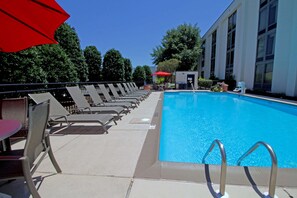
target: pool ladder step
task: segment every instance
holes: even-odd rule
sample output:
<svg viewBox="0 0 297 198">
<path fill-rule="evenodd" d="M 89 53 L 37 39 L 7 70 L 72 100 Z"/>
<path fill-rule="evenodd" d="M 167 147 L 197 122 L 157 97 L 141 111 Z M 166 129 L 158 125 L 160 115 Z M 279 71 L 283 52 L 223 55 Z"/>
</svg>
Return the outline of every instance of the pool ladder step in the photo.
<svg viewBox="0 0 297 198">
<path fill-rule="evenodd" d="M 277 174 L 277 159 L 276 155 L 274 151 L 270 145 L 262 141 L 260 141 L 256 143 L 249 149 L 238 159 L 237 164 L 238 165 L 240 165 L 242 161 L 243 160 L 252 153 L 260 146 L 264 146 L 268 151 L 270 155 L 272 162 L 272 164 L 270 174 L 269 187 L 268 196 L 272 198 L 275 197 L 276 182 Z M 215 146 L 217 144 L 220 150 L 222 160 L 221 161 L 220 187 L 219 192 L 219 193 L 222 197 L 226 194 L 225 190 L 226 182 L 227 164 L 226 159 L 226 153 L 224 147 L 224 146 L 218 139 L 214 140 L 202 159 L 202 163 L 206 164 L 205 163 L 205 160 L 207 156 L 208 156 Z"/>
</svg>

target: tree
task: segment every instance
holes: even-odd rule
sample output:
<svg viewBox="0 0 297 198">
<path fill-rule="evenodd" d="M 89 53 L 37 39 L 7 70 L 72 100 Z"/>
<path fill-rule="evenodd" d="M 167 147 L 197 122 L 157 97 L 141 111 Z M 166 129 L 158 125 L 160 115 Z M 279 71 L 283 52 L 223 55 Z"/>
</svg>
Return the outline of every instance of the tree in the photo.
<svg viewBox="0 0 297 198">
<path fill-rule="evenodd" d="M 14 53 L 0 53 L 0 82 L 3 83 L 46 83 L 47 81 L 46 79 L 47 73 L 40 67 L 41 63 L 41 59 L 40 55 L 35 47 L 20 52 Z"/>
<path fill-rule="evenodd" d="M 160 63 L 172 59 L 176 59 L 180 61 L 179 65 L 177 69 L 178 71 L 185 70 L 190 70 L 197 67 L 198 62 L 198 58 L 201 52 L 200 45 L 201 41 L 199 28 L 195 24 L 194 26 L 189 24 L 183 24 L 174 29 L 169 30 L 166 34 L 162 40 L 161 46 L 157 46 L 153 51 L 151 55 L 153 58 L 154 64 L 158 65 Z"/>
<path fill-rule="evenodd" d="M 145 72 L 143 67 L 139 66 L 137 66 L 134 71 L 133 74 L 133 80 L 137 85 L 138 86 L 143 86 L 144 84 L 145 79 L 146 81 L 145 76 Z"/>
<path fill-rule="evenodd" d="M 168 59 L 170 60 L 166 60 L 162 62 L 159 62 L 158 66 L 157 67 L 157 71 L 163 71 L 171 73 L 175 72 L 178 67 L 180 63 L 180 61 L 176 59 Z"/>
<path fill-rule="evenodd" d="M 124 69 L 124 60 L 121 54 L 118 50 L 112 49 L 108 51 L 107 51 L 105 55 L 104 54 L 103 65 L 102 74 L 104 82 L 105 81 L 124 81 L 125 72 Z"/>
<path fill-rule="evenodd" d="M 125 74 L 124 80 L 128 82 L 132 81 L 132 65 L 130 59 L 126 58 L 125 57 L 123 61 L 124 63 L 124 76 Z"/>
<path fill-rule="evenodd" d="M 80 43 L 79 38 L 74 28 L 73 28 L 69 25 L 67 23 L 63 23 L 57 30 L 55 34 L 55 37 L 63 49 L 74 65 L 80 81 L 84 82 L 88 80 L 88 68 L 84 58 L 82 50 L 80 46 Z"/>
<path fill-rule="evenodd" d="M 96 81 L 100 81 L 101 79 L 101 69 L 102 59 L 101 54 L 97 49 L 95 46 L 87 46 L 84 51 L 84 56 L 86 60 L 86 62 L 88 66 L 89 72 L 88 70 L 89 78 L 88 76 L 89 81 L 95 82 Z"/>
<path fill-rule="evenodd" d="M 41 58 L 41 62 L 40 67 L 46 72 L 47 76 L 47 78 L 46 76 L 48 82 L 77 82 L 79 81 L 77 73 L 74 65 L 70 60 L 60 45 L 44 45 L 37 47 L 38 50 Z"/>
<path fill-rule="evenodd" d="M 150 84 L 154 81 L 152 79 L 152 75 L 151 68 L 149 66 L 145 65 L 143 67 L 145 74 L 145 79 L 146 83 Z"/>
</svg>

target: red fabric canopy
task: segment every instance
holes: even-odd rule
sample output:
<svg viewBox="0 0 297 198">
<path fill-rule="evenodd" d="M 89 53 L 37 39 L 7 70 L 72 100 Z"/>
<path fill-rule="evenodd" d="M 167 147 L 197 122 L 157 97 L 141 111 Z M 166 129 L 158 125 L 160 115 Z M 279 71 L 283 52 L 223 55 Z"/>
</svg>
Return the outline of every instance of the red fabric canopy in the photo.
<svg viewBox="0 0 297 198">
<path fill-rule="evenodd" d="M 156 76 L 170 76 L 171 74 L 171 73 L 160 71 L 154 73 L 151 75 Z"/>
<path fill-rule="evenodd" d="M 63 22 L 69 18 L 69 15 L 57 4 L 55 0 L 0 0 L 0 52 L 14 52 L 22 50 L 36 45 L 57 43 L 54 38 L 54 34 L 56 30 Z"/>
</svg>

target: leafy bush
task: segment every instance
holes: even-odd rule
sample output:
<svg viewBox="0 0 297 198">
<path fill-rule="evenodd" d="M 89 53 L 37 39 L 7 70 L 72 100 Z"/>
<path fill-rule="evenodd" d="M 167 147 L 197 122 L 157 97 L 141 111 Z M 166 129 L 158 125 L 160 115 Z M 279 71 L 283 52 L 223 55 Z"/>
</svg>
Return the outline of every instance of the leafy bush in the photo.
<svg viewBox="0 0 297 198">
<path fill-rule="evenodd" d="M 222 87 L 217 84 L 217 85 L 211 87 L 211 91 L 216 92 L 222 92 L 223 91 Z"/>
<path fill-rule="evenodd" d="M 210 89 L 213 83 L 213 81 L 208 79 L 200 78 L 198 80 L 198 86 L 201 87 L 208 89 Z"/>
</svg>

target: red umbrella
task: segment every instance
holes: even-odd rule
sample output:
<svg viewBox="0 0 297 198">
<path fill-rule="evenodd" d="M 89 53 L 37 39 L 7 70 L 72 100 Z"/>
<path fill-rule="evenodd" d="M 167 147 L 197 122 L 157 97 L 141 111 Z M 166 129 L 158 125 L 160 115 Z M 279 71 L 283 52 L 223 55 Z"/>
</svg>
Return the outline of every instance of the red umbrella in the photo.
<svg viewBox="0 0 297 198">
<path fill-rule="evenodd" d="M 69 15 L 57 4 L 55 0 L 0 0 L 0 50 L 2 52 L 14 52 L 22 50 L 28 48 L 32 46 L 44 44 L 53 44 L 57 43 L 54 38 L 55 31 L 63 22 L 69 18 Z"/>
<path fill-rule="evenodd" d="M 171 76 L 171 73 L 160 71 L 154 73 L 151 75 L 156 76 Z"/>
</svg>

